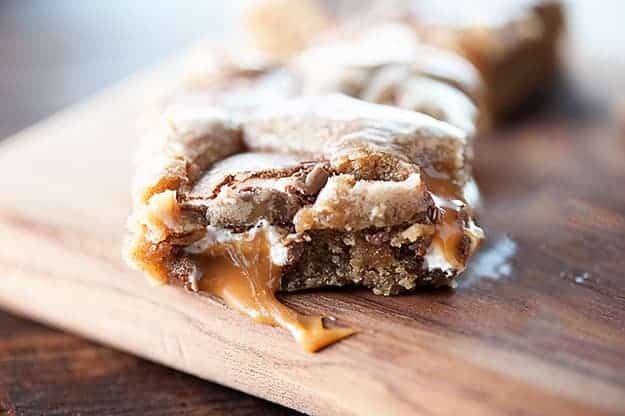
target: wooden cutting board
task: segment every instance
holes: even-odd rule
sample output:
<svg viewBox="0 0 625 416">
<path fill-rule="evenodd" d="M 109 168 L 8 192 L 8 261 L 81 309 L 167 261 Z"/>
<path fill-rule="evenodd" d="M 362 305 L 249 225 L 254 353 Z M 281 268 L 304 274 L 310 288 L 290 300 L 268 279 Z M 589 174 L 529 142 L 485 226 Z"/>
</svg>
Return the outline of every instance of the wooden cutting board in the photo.
<svg viewBox="0 0 625 416">
<path fill-rule="evenodd" d="M 313 355 L 303 352 L 286 331 L 252 323 L 214 299 L 190 294 L 173 287 L 151 288 L 140 275 L 129 270 L 121 260 L 120 245 L 130 204 L 131 152 L 137 138 L 136 121 L 157 92 L 169 87 L 176 64 L 129 80 L 0 144 L 0 307 L 200 377 L 315 415 L 380 415 L 625 414 L 625 136 L 566 86 L 545 105 L 493 136 L 478 142 L 476 172 L 485 199 L 481 220 L 490 238 L 456 291 L 429 291 L 385 299 L 362 290 L 319 291 L 284 296 L 285 302 L 300 311 L 335 316 L 340 323 L 358 328 L 359 334 Z"/>
</svg>

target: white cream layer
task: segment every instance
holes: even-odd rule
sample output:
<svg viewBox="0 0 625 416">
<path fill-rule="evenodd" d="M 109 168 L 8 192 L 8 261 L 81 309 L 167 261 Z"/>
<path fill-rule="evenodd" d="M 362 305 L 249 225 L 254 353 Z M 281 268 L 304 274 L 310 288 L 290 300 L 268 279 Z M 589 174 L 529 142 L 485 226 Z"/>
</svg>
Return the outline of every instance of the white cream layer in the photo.
<svg viewBox="0 0 625 416">
<path fill-rule="evenodd" d="M 286 265 L 288 257 L 288 249 L 281 241 L 286 234 L 280 231 L 279 228 L 271 225 L 266 220 L 261 220 L 249 230 L 243 233 L 235 233 L 230 230 L 216 227 L 211 225 L 206 227 L 206 235 L 201 239 L 186 247 L 185 251 L 194 254 L 200 254 L 205 252 L 213 245 L 235 240 L 239 241 L 243 239 L 248 241 L 253 240 L 257 233 L 262 231 L 266 233 L 267 238 L 270 245 L 270 253 L 272 262 L 276 265 L 282 266 Z"/>
</svg>

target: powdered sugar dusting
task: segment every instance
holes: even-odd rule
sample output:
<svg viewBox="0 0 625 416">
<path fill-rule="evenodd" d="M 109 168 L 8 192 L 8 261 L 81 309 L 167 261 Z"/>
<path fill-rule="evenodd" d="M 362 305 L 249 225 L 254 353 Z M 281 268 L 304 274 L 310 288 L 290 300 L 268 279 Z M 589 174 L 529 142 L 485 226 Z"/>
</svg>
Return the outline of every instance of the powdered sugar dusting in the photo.
<svg viewBox="0 0 625 416">
<path fill-rule="evenodd" d="M 498 280 L 512 276 L 513 268 L 512 260 L 517 251 L 517 243 L 508 236 L 505 235 L 494 240 L 475 255 L 466 272 L 465 277 L 462 281 L 461 286 L 467 286 L 483 279 Z"/>
</svg>

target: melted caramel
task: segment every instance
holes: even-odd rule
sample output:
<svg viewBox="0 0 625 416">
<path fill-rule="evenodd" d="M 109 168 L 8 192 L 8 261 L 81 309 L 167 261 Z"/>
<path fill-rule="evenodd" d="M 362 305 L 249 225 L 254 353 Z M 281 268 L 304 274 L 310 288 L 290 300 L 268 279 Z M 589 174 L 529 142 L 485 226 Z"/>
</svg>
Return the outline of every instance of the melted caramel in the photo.
<svg viewBox="0 0 625 416">
<path fill-rule="evenodd" d="M 437 244 L 443 253 L 446 260 L 456 269 L 464 269 L 468 258 L 460 259 L 458 257 L 460 246 L 465 236 L 469 237 L 472 245 L 477 245 L 479 241 L 480 237 L 475 235 L 470 230 L 466 229 L 460 216 L 461 210 L 469 208 L 465 201 L 463 189 L 447 176 L 432 169 L 422 171 L 422 177 L 430 194 L 433 198 L 438 210 L 436 230 L 434 234 L 432 244 Z"/>
<path fill-rule="evenodd" d="M 273 263 L 271 257 L 271 247 L 265 230 L 261 229 L 252 233 L 246 238 L 223 242 L 213 245 L 201 254 L 194 255 L 194 260 L 201 270 L 203 278 L 197 282 L 197 289 L 218 296 L 229 306 L 261 323 L 287 329 L 306 351 L 314 352 L 354 333 L 352 328 L 325 328 L 320 316 L 305 316 L 282 304 L 275 295 L 280 288 L 281 268 Z M 423 171 L 422 178 L 437 207 L 435 222 L 435 230 L 432 243 L 439 246 L 450 265 L 457 269 L 464 269 L 467 258 L 459 258 L 460 245 L 466 235 L 474 245 L 481 239 L 466 227 L 461 217 L 461 211 L 468 208 L 465 201 L 462 188 L 445 175 L 434 170 Z"/>
<path fill-rule="evenodd" d="M 278 300 L 275 295 L 280 286 L 280 268 L 271 261 L 270 248 L 265 231 L 259 230 L 249 240 L 243 239 L 217 244 L 211 247 L 203 255 L 197 255 L 195 259 L 202 269 L 203 277 L 198 283 L 199 290 L 219 296 L 229 306 L 261 323 L 287 329 L 306 351 L 314 352 L 354 333 L 352 328 L 324 328 L 321 316 L 305 316 L 287 307 Z"/>
<path fill-rule="evenodd" d="M 432 244 L 437 244 L 441 249 L 446 260 L 456 269 L 463 269 L 466 263 L 458 258 L 459 247 L 462 240 L 465 235 L 464 228 L 459 222 L 458 217 L 458 211 L 454 209 L 439 207 L 440 215 L 440 223 L 437 225 Z"/>
<path fill-rule="evenodd" d="M 458 201 L 456 205 L 460 204 L 462 206 L 466 205 L 464 198 L 463 188 L 458 185 L 446 174 L 430 168 L 422 170 L 421 175 L 426 185 L 426 187 L 430 193 L 442 200 L 453 201 Z"/>
</svg>

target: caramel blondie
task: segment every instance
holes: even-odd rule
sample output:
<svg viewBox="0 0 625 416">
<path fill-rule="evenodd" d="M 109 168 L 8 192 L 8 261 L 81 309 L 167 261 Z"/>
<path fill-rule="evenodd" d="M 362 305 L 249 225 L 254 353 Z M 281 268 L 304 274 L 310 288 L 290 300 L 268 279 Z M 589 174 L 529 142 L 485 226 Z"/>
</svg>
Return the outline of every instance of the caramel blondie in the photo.
<svg viewBox="0 0 625 416">
<path fill-rule="evenodd" d="M 364 286 L 381 295 L 392 295 L 421 286 L 452 286 L 484 236 L 471 210 L 476 200 L 476 188 L 471 175 L 471 140 L 469 132 L 421 113 L 370 103 L 337 94 L 286 99 L 252 109 L 224 104 L 180 107 L 165 114 L 161 125 L 148 135 L 141 148 L 133 192 L 134 210 L 129 220 L 130 233 L 125 250 L 129 264 L 145 272 L 155 284 L 178 283 L 194 291 L 217 295 L 229 305 L 263 323 L 286 327 L 305 348 L 311 352 L 354 332 L 347 328 L 326 329 L 319 317 L 305 317 L 282 305 L 275 296 L 276 292 L 344 285 Z"/>
</svg>

